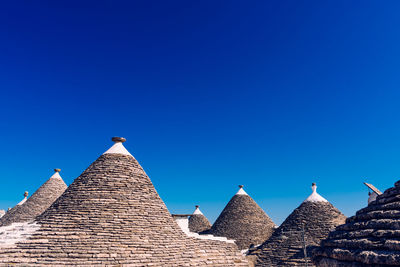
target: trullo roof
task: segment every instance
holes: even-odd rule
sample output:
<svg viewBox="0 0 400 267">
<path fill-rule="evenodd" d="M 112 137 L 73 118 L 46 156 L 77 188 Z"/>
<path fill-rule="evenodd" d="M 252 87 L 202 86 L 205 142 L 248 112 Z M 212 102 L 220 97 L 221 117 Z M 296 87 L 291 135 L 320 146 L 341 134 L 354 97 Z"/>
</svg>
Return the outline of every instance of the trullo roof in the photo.
<svg viewBox="0 0 400 267">
<path fill-rule="evenodd" d="M 195 206 L 195 210 L 193 213 L 189 218 L 189 230 L 192 232 L 199 233 L 210 229 L 211 227 L 211 225 L 207 218 L 204 215 L 200 210 L 198 205 Z"/>
<path fill-rule="evenodd" d="M 400 181 L 397 181 L 394 187 L 387 189 L 384 193 L 380 195 L 366 207 L 356 212 L 356 215 L 348 218 L 345 223 L 329 234 L 329 237 L 321 242 L 321 246 L 314 251 L 313 260 L 317 266 L 331 266 L 356 267 L 360 266 L 375 267 L 379 267 L 400 266 Z"/>
<path fill-rule="evenodd" d="M 31 197 L 27 198 L 28 192 L 24 192 L 24 199 L 13 208 L 7 212 L 4 216 L 0 218 L 0 226 L 6 226 L 15 223 L 25 222 L 33 220 L 37 216 L 44 212 L 65 190 L 67 186 L 59 174 L 60 169 L 55 169 L 55 173 L 41 186 L 36 191 Z"/>
<path fill-rule="evenodd" d="M 0 264 L 14 264 L 22 266 L 42 265 L 61 266 L 65 265 L 114 266 L 247 266 L 247 262 L 238 250 L 235 244 L 221 241 L 201 240 L 187 236 L 174 221 L 146 173 L 135 158 L 122 145 L 124 138 L 112 138 L 117 143 L 88 167 L 46 211 L 36 219 L 34 223 L 26 226 L 25 232 L 29 232 L 25 238 L 13 244 L 8 243 L 0 246 Z"/>
<path fill-rule="evenodd" d="M 320 241 L 327 236 L 330 231 L 334 229 L 337 225 L 344 223 L 346 217 L 330 203 L 316 192 L 316 186 L 314 182 L 312 188 L 313 192 L 299 207 L 294 210 L 276 230 L 269 239 L 254 251 L 249 254 L 257 255 L 256 266 L 306 266 L 306 260 L 304 257 L 304 245 L 306 248 L 306 253 L 309 255 L 313 247 L 319 245 Z M 308 266 L 311 266 L 311 260 L 307 257 Z"/>
<path fill-rule="evenodd" d="M 204 232 L 217 236 L 223 236 L 235 240 L 238 246 L 242 250 L 247 249 L 251 245 L 256 245 L 261 243 L 270 237 L 275 228 L 275 225 L 268 215 L 264 211 L 243 189 L 243 185 L 239 185 L 239 190 L 230 200 L 209 231 Z"/>
</svg>

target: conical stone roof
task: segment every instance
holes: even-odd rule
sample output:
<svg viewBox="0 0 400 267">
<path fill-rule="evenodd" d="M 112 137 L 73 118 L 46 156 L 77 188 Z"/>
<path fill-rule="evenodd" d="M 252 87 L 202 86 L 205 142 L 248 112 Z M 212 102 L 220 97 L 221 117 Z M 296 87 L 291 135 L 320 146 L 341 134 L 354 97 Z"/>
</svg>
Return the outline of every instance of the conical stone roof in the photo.
<svg viewBox="0 0 400 267">
<path fill-rule="evenodd" d="M 24 199 L 13 208 L 7 212 L 4 216 L 0 218 L 0 226 L 6 226 L 15 223 L 25 222 L 33 220 L 37 216 L 44 212 L 65 190 L 67 186 L 59 174 L 60 169 L 55 169 L 55 173 L 41 186 L 36 191 L 31 197 L 27 198 L 28 192 L 24 192 Z"/>
<path fill-rule="evenodd" d="M 189 237 L 182 231 L 174 221 L 146 173 L 136 160 L 122 145 L 124 138 L 112 138 L 117 143 L 87 168 L 47 210 L 35 220 L 34 224 L 26 226 L 26 230 L 35 231 L 29 236 L 13 244 L 8 243 L 0 247 L 0 265 L 9 264 L 15 264 L 20 266 L 45 265 L 58 266 L 71 265 L 150 266 L 248 266 L 247 262 L 238 250 L 236 244 L 219 241 L 202 240 Z"/>
<path fill-rule="evenodd" d="M 345 223 L 329 234 L 329 237 L 321 242 L 321 246 L 314 251 L 313 256 L 314 263 L 318 266 L 330 266 L 357 267 L 361 266 L 376 267 L 400 266 L 400 181 L 397 181 L 394 187 L 387 189 L 384 193 L 380 195 L 366 207 L 356 212 L 356 215 L 348 218 Z"/>
<path fill-rule="evenodd" d="M 320 241 L 328 236 L 328 233 L 336 227 L 344 222 L 346 217 L 330 203 L 316 192 L 316 184 L 312 185 L 313 192 L 299 207 L 294 210 L 276 230 L 269 239 L 254 251 L 249 254 L 258 256 L 257 257 L 255 266 L 306 266 L 304 256 L 304 244 L 306 247 L 307 256 L 312 251 L 313 247 L 319 245 Z M 311 266 L 311 259 L 307 258 L 308 266 Z"/>
<path fill-rule="evenodd" d="M 191 216 L 189 218 L 189 230 L 192 232 L 199 233 L 210 229 L 211 227 L 211 225 L 207 218 L 204 215 L 200 210 L 198 205 L 196 205 L 195 210 Z"/>
<path fill-rule="evenodd" d="M 243 189 L 243 185 L 239 185 L 239 190 L 230 200 L 209 231 L 204 232 L 216 236 L 222 236 L 230 239 L 234 239 L 241 250 L 247 249 L 251 245 L 256 245 L 261 243 L 270 237 L 275 228 L 275 225 L 268 215 L 264 211 Z"/>
</svg>

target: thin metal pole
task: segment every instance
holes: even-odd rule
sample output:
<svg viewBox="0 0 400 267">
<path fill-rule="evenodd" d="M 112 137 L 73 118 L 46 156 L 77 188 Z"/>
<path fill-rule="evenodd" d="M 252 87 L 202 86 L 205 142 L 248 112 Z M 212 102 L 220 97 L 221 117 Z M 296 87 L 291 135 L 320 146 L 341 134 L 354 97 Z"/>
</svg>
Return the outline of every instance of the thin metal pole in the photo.
<svg viewBox="0 0 400 267">
<path fill-rule="evenodd" d="M 302 225 L 302 229 L 301 233 L 303 246 L 303 250 L 305 262 L 305 266 L 308 267 L 307 249 L 305 237 L 304 225 Z"/>
</svg>

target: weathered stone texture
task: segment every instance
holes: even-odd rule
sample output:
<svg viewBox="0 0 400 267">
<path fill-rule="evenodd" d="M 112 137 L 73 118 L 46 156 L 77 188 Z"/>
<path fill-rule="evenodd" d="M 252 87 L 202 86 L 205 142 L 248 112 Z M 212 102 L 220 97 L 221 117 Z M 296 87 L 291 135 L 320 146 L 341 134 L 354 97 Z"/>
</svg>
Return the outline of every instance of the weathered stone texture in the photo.
<svg viewBox="0 0 400 267">
<path fill-rule="evenodd" d="M 4 216 L 0 218 L 0 226 L 6 226 L 16 222 L 26 222 L 32 220 L 37 216 L 44 212 L 65 190 L 67 186 L 64 181 L 60 178 L 50 178 L 30 197 L 21 205 L 16 206 L 7 212 Z"/>
<path fill-rule="evenodd" d="M 345 267 L 372 266 L 382 267 L 395 266 L 400 266 L 400 180 L 395 185 L 387 190 L 374 201 L 370 203 L 367 207 L 357 211 L 356 215 L 347 219 L 346 223 L 336 228 L 336 230 L 330 233 L 327 239 L 321 242 L 321 246 L 314 251 L 313 256 L 313 260 L 317 266 L 341 266 Z"/>
<path fill-rule="evenodd" d="M 307 250 L 307 258 L 308 266 L 312 266 L 310 257 L 310 253 L 314 247 L 319 245 L 320 241 L 328 236 L 329 232 L 339 225 L 345 222 L 346 217 L 329 202 L 303 202 L 299 207 L 295 209 L 281 225 L 272 235 L 269 239 L 256 249 L 250 252 L 250 255 L 257 255 L 255 266 L 306 266 L 303 247 L 305 242 Z M 303 243 L 303 235 L 305 241 Z"/>
<path fill-rule="evenodd" d="M 226 237 L 230 239 L 234 239 L 240 249 L 248 249 L 250 245 L 256 245 L 260 244 L 270 237 L 276 226 L 270 218 L 249 195 L 243 195 L 235 194 L 228 203 L 213 225 L 210 230 L 202 233 Z"/>
<path fill-rule="evenodd" d="M 0 265 L 13 264 L 18 266 L 35 265 L 43 266 L 48 265 L 57 266 L 70 265 L 83 266 L 104 265 L 121 266 L 248 266 L 247 262 L 239 252 L 236 245 L 218 241 L 200 240 L 188 237 L 182 232 L 172 218 L 148 177 L 140 165 L 133 157 L 119 154 L 104 154 L 99 158 L 74 181 L 62 195 L 53 205 L 37 218 L 37 223 L 41 225 L 40 229 L 27 240 L 23 242 L 19 242 L 16 247 L 0 250 Z"/>
<path fill-rule="evenodd" d="M 189 217 L 189 230 L 192 232 L 199 233 L 210 229 L 211 227 L 211 225 L 207 218 L 202 214 L 194 214 Z"/>
</svg>

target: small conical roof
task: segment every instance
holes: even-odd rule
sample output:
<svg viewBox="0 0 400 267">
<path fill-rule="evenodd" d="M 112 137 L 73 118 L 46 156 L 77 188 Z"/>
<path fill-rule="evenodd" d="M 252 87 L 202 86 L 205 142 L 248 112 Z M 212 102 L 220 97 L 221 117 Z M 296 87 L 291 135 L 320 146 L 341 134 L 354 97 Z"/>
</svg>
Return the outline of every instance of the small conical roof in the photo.
<svg viewBox="0 0 400 267">
<path fill-rule="evenodd" d="M 209 231 L 205 232 L 217 236 L 222 236 L 236 240 L 237 245 L 241 250 L 249 248 L 250 245 L 256 245 L 261 243 L 267 239 L 271 235 L 275 228 L 275 225 L 268 215 L 264 211 L 243 189 L 243 185 L 239 185 L 239 190 L 230 200 Z"/>
<path fill-rule="evenodd" d="M 27 225 L 23 230 L 30 233 L 25 235 L 23 242 L 12 243 L 8 242 L 7 249 L 2 249 L 0 244 L 0 264 L 63 266 L 67 265 L 108 266 L 183 266 L 187 265 L 196 266 L 208 265 L 213 266 L 248 266 L 247 262 L 234 243 L 211 240 L 202 240 L 187 236 L 174 221 L 146 173 L 135 158 L 122 146 L 123 138 L 113 138 L 116 144 L 88 167 L 47 210 L 36 219 L 32 225 Z"/>
<path fill-rule="evenodd" d="M 44 212 L 65 190 L 67 186 L 59 174 L 60 169 L 55 169 L 55 173 L 41 186 L 36 191 L 31 197 L 27 198 L 28 194 L 27 190 L 24 194 L 24 199 L 20 202 L 13 208 L 6 213 L 0 220 L 0 226 L 6 226 L 18 222 L 24 222 L 33 220 L 37 216 Z"/>
<path fill-rule="evenodd" d="M 189 218 L 189 230 L 192 232 L 199 233 L 210 229 L 211 227 L 211 225 L 207 218 L 204 215 L 200 210 L 198 205 L 195 206 L 195 210 L 193 213 Z"/>
<path fill-rule="evenodd" d="M 331 230 L 344 222 L 346 217 L 330 203 L 316 192 L 316 183 L 312 183 L 312 194 L 304 200 L 300 206 L 294 210 L 276 230 L 269 239 L 250 254 L 257 255 L 257 259 L 256 266 L 305 266 L 304 251 L 302 246 L 306 245 L 308 255 L 313 247 L 319 245 L 321 239 L 325 238 Z M 307 258 L 308 264 L 310 264 L 310 259 Z"/>
<path fill-rule="evenodd" d="M 314 251 L 313 256 L 313 262 L 318 266 L 358 266 L 379 267 L 400 266 L 400 180 L 394 186 L 388 189 L 382 194 L 377 196 L 375 201 L 370 202 L 368 206 L 356 212 L 356 215 L 348 218 L 345 224 L 338 226 L 335 231 L 331 232 L 327 238 L 321 242 L 321 246 Z"/>
</svg>

